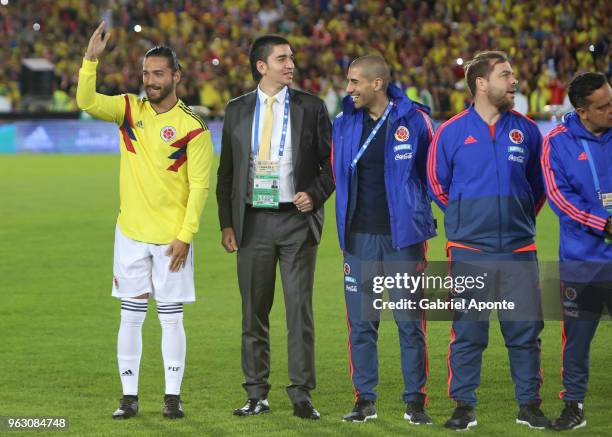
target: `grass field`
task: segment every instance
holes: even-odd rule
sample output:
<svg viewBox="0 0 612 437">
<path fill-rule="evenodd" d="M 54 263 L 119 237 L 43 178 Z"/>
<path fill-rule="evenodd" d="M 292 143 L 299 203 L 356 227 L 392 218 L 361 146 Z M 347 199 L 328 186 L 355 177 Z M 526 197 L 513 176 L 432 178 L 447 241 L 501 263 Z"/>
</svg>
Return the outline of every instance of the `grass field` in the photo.
<svg viewBox="0 0 612 437">
<path fill-rule="evenodd" d="M 0 416 L 69 416 L 71 435 L 335 435 L 365 436 L 410 433 L 414 435 L 441 435 L 450 433 L 441 426 L 454 407 L 446 395 L 446 357 L 449 334 L 449 322 L 428 323 L 430 412 L 436 425 L 426 428 L 410 427 L 404 420 L 397 334 L 393 322 L 382 322 L 379 344 L 380 374 L 379 420 L 362 425 L 341 423 L 340 417 L 352 408 L 352 394 L 347 367 L 346 329 L 340 252 L 337 245 L 332 201 L 328 203 L 325 231 L 318 258 L 315 288 L 315 309 L 318 387 L 312 396 L 324 419 L 315 423 L 295 419 L 284 389 L 287 383 L 285 325 L 282 295 L 278 289 L 271 319 L 272 341 L 271 414 L 262 417 L 234 418 L 230 411 L 244 402 L 240 364 L 240 301 L 235 272 L 235 257 L 224 252 L 220 247 L 213 178 L 211 193 L 196 242 L 196 277 L 199 301 L 186 307 L 185 323 L 188 340 L 187 364 L 182 394 L 187 417 L 181 421 L 168 421 L 160 417 L 164 386 L 160 347 L 160 331 L 154 304 L 150 305 L 144 332 L 144 347 L 140 386 L 141 412 L 137 418 L 126 422 L 111 421 L 110 416 L 117 405 L 121 390 L 116 368 L 115 346 L 119 317 L 118 301 L 110 297 L 114 224 L 118 207 L 118 156 L 24 156 L 0 156 L 0 260 Z M 516 410 L 506 354 L 497 324 L 491 324 L 491 342 L 485 353 L 477 427 L 469 432 L 478 435 L 533 435 L 537 432 L 514 425 Z M 586 404 L 587 428 L 575 431 L 573 435 L 612 435 L 611 401 L 612 379 L 607 367 L 612 360 L 612 323 L 601 323 L 592 348 L 590 389 Z M 543 336 L 544 410 L 550 417 L 558 415 L 562 404 L 558 400 L 561 341 L 559 322 L 547 322 Z M 555 259 L 558 234 L 556 219 L 547 208 L 540 217 L 538 226 L 540 259 Z M 430 241 L 430 259 L 444 260 L 442 236 Z"/>
</svg>

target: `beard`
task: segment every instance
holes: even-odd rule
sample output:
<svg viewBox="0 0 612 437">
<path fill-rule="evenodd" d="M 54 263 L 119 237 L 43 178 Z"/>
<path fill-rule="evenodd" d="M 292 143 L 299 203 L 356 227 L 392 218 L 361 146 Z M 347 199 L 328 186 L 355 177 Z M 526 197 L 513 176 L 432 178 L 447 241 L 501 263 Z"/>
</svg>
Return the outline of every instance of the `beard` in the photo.
<svg viewBox="0 0 612 437">
<path fill-rule="evenodd" d="M 506 90 L 502 91 L 492 90 L 488 90 L 487 96 L 491 104 L 497 108 L 501 112 L 507 111 L 513 108 L 514 104 L 514 100 L 508 96 Z"/>
<path fill-rule="evenodd" d="M 166 85 L 154 86 L 145 87 L 145 90 L 147 97 L 151 103 L 155 103 L 156 104 L 164 100 L 173 91 L 174 87 L 174 83 L 170 83 Z M 158 94 L 155 98 L 151 94 L 152 90 L 159 90 Z"/>
</svg>

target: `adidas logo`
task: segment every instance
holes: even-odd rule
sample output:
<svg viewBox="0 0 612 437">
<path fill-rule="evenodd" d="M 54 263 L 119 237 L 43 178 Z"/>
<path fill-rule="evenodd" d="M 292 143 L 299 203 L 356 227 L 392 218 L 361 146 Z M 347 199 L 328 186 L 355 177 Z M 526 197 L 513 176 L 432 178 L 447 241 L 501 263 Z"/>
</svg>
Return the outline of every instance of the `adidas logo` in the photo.
<svg viewBox="0 0 612 437">
<path fill-rule="evenodd" d="M 122 376 L 133 376 L 133 374 L 131 370 L 129 369 L 127 370 L 120 375 Z"/>
<path fill-rule="evenodd" d="M 580 155 L 579 154 L 578 160 L 588 160 L 588 158 L 586 152 L 583 151 Z"/>
<path fill-rule="evenodd" d="M 478 141 L 472 136 L 470 135 L 465 139 L 464 144 L 470 144 L 475 143 Z"/>
</svg>

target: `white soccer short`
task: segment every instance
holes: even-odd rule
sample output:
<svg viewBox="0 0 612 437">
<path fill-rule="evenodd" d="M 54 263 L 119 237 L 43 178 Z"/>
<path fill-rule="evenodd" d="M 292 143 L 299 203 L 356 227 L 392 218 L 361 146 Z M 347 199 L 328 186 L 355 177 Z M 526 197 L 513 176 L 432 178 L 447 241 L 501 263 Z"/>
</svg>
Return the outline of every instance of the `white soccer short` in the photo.
<svg viewBox="0 0 612 437">
<path fill-rule="evenodd" d="M 169 265 L 171 258 L 165 254 L 169 245 L 161 245 L 146 243 L 130 239 L 123 234 L 117 224 L 115 232 L 112 296 L 119 298 L 132 298 L 148 292 L 157 302 L 180 303 L 187 303 L 195 301 L 194 273 L 193 260 L 193 244 L 189 247 L 189 252 L 184 266 L 177 272 L 170 272 Z"/>
</svg>

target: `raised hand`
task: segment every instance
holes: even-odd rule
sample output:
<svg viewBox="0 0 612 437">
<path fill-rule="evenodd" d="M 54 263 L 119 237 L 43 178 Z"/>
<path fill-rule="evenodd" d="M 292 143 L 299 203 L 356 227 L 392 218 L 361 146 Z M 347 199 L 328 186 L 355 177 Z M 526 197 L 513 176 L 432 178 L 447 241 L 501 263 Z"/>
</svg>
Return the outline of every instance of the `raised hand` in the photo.
<svg viewBox="0 0 612 437">
<path fill-rule="evenodd" d="M 103 36 L 103 32 L 106 24 L 103 20 L 96 29 L 90 38 L 85 56 L 87 60 L 93 61 L 97 60 L 99 55 L 103 52 L 110 37 L 110 30 Z"/>
</svg>

